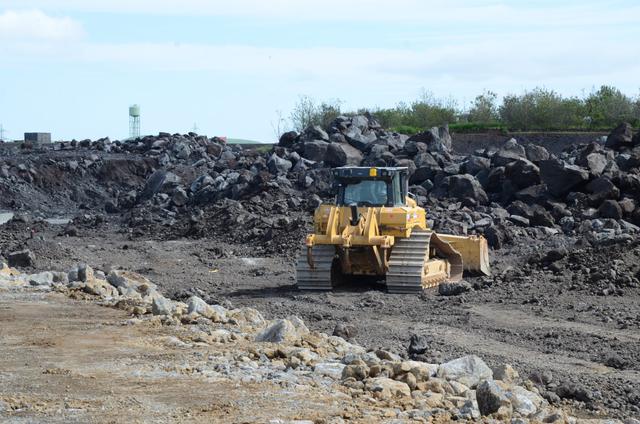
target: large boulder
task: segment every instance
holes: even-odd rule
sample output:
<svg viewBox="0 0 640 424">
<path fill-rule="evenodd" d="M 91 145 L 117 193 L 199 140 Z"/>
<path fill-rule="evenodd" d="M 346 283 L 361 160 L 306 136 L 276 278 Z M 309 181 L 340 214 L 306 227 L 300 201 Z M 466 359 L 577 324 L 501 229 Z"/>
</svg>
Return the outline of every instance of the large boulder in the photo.
<svg viewBox="0 0 640 424">
<path fill-rule="evenodd" d="M 11 267 L 31 267 L 35 265 L 36 258 L 34 254 L 30 250 L 26 249 L 26 250 L 17 251 L 9 253 L 7 257 L 8 265 Z"/>
<path fill-rule="evenodd" d="M 535 185 L 540 183 L 540 169 L 532 162 L 523 158 L 518 158 L 518 159 L 508 164 L 505 168 L 505 176 L 511 181 L 513 185 L 519 189 L 521 189 Z"/>
<path fill-rule="evenodd" d="M 410 137 L 408 141 L 420 142 L 426 144 L 428 151 L 433 152 L 449 152 L 452 148 L 452 139 L 450 135 L 448 125 L 438 127 L 434 127 L 424 132 L 416 134 Z"/>
<path fill-rule="evenodd" d="M 363 130 L 357 126 L 351 125 L 343 134 L 349 144 L 358 149 L 363 151 L 371 143 L 375 142 L 377 138 L 376 133 L 368 130 Z"/>
<path fill-rule="evenodd" d="M 330 143 L 320 140 L 312 140 L 304 143 L 303 150 L 302 154 L 304 158 L 317 162 L 320 162 L 324 160 L 328 147 Z"/>
<path fill-rule="evenodd" d="M 363 158 L 362 153 L 356 148 L 348 144 L 342 143 L 330 143 L 327 148 L 324 160 L 327 164 L 333 167 L 338 167 L 348 165 L 352 165 L 356 166 L 360 164 Z"/>
<path fill-rule="evenodd" d="M 501 407 L 507 408 L 511 408 L 511 403 L 505 391 L 493 380 L 484 380 L 478 386 L 476 392 L 476 397 L 480 413 L 486 416 L 498 412 Z"/>
<path fill-rule="evenodd" d="M 613 183 L 609 178 L 603 177 L 598 177 L 587 184 L 586 189 L 590 194 L 589 198 L 592 204 L 599 205 L 603 201 L 609 199 L 617 200 L 620 196 L 620 191 Z"/>
<path fill-rule="evenodd" d="M 550 158 L 550 154 L 544 147 L 537 145 L 532 144 L 528 144 L 525 148 L 526 152 L 526 156 L 528 160 L 536 164 L 542 161 Z"/>
<path fill-rule="evenodd" d="M 600 176 L 604 171 L 608 164 L 611 157 L 607 157 L 607 153 L 600 144 L 594 142 L 586 146 L 582 149 L 575 161 L 575 164 L 586 168 L 593 176 Z"/>
<path fill-rule="evenodd" d="M 329 141 L 329 136 L 326 131 L 323 130 L 320 126 L 316 125 L 312 125 L 307 127 L 303 132 L 300 137 L 305 141 L 311 141 L 316 140 Z"/>
<path fill-rule="evenodd" d="M 542 182 L 546 184 L 550 193 L 557 197 L 563 197 L 573 189 L 589 180 L 589 172 L 575 165 L 570 165 L 563 161 L 558 159 L 551 159 L 540 162 L 540 175 Z"/>
<path fill-rule="evenodd" d="M 478 156 L 469 156 L 462 166 L 463 171 L 468 174 L 475 175 L 482 171 L 487 170 L 491 168 L 491 161 L 489 158 Z"/>
<path fill-rule="evenodd" d="M 161 170 L 157 170 L 146 180 L 145 186 L 139 197 L 139 201 L 145 201 L 150 199 L 157 193 L 163 192 L 164 193 L 170 193 L 181 184 L 181 178 L 175 174 L 171 172 Z"/>
<path fill-rule="evenodd" d="M 298 134 L 294 131 L 290 131 L 282 134 L 279 140 L 279 141 L 278 145 L 284 147 L 289 148 L 293 146 L 293 145 L 296 141 L 298 137 Z"/>
<path fill-rule="evenodd" d="M 277 175 L 286 175 L 288 171 L 292 168 L 293 165 L 291 161 L 284 159 L 280 157 L 274 152 L 269 158 L 267 162 L 267 167 L 270 173 Z"/>
<path fill-rule="evenodd" d="M 287 319 L 279 319 L 272 322 L 271 325 L 266 328 L 255 336 L 255 341 L 260 342 L 280 343 L 285 342 L 291 342 L 296 340 L 303 334 L 307 333 L 308 329 L 300 319 L 296 317 L 291 317 Z"/>
<path fill-rule="evenodd" d="M 479 204 L 484 204 L 488 203 L 488 196 L 477 179 L 474 176 L 468 174 L 454 175 L 446 178 L 448 185 L 448 196 L 461 200 L 468 199 L 472 199 Z"/>
<path fill-rule="evenodd" d="M 633 137 L 632 126 L 628 123 L 622 123 L 614 129 L 608 136 L 606 141 L 605 146 L 612 149 L 617 150 L 628 147 L 633 147 Z"/>
<path fill-rule="evenodd" d="M 471 355 L 459 358 L 440 365 L 437 373 L 438 377 L 456 381 L 465 385 L 471 388 L 475 388 L 481 380 L 493 379 L 492 371 L 482 359 L 474 355 Z"/>
<path fill-rule="evenodd" d="M 602 218 L 621 219 L 623 216 L 623 212 L 621 207 L 617 201 L 613 200 L 605 200 L 598 209 L 598 215 Z"/>
<path fill-rule="evenodd" d="M 516 140 L 512 138 L 505 143 L 491 158 L 493 166 L 505 166 L 514 161 L 522 158 L 526 158 L 526 153 L 524 147 L 518 144 Z"/>
<path fill-rule="evenodd" d="M 224 322 L 227 320 L 226 315 L 226 309 L 218 305 L 209 305 L 202 299 L 197 296 L 193 296 L 187 301 L 188 313 L 191 314 L 195 314 L 203 316 L 210 319 L 215 322 Z"/>
</svg>

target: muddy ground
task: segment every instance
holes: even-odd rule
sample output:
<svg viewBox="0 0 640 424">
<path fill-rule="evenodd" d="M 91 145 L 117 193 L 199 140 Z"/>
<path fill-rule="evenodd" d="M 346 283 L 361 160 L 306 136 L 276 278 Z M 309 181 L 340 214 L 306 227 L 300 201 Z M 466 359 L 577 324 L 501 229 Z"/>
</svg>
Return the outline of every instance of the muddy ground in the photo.
<svg viewBox="0 0 640 424">
<path fill-rule="evenodd" d="M 636 241 L 597 247 L 583 247 L 580 241 L 561 236 L 550 236 L 539 240 L 528 239 L 504 249 L 491 252 L 493 276 L 489 278 L 467 278 L 476 289 L 458 296 L 446 297 L 431 289 L 420 296 L 386 294 L 381 286 L 367 280 L 338 288 L 333 293 L 300 293 L 294 287 L 294 258 L 288 256 L 254 257 L 251 245 L 234 245 L 211 239 L 163 241 L 133 238 L 113 221 L 92 229 L 81 229 L 77 236 L 62 235 L 62 227 L 43 224 L 34 238 L 26 228 L 0 229 L 0 237 L 14 248 L 27 247 L 37 255 L 37 268 L 66 270 L 78 262 L 86 262 L 98 269 L 123 268 L 142 273 L 158 284 L 164 293 L 181 300 L 194 293 L 209 302 L 254 307 L 270 318 L 299 314 L 311 328 L 331 333 L 337 323 L 346 323 L 356 328 L 354 340 L 368 348 L 384 348 L 405 356 L 411 334 L 426 335 L 432 340 L 426 355 L 436 361 L 448 360 L 466 354 L 478 354 L 491 365 L 511 363 L 524 374 L 544 381 L 550 391 L 569 393 L 565 396 L 580 415 L 591 416 L 603 414 L 620 417 L 638 417 L 640 409 L 640 289 L 633 284 L 621 291 L 608 291 L 606 281 L 598 278 L 598 272 L 616 270 L 616 264 L 625 266 L 624 273 L 637 273 L 640 262 L 640 244 Z M 545 253 L 559 247 L 569 250 L 564 258 L 553 264 L 541 260 Z M 592 274 L 584 275 L 585 262 L 594 269 Z"/>
</svg>

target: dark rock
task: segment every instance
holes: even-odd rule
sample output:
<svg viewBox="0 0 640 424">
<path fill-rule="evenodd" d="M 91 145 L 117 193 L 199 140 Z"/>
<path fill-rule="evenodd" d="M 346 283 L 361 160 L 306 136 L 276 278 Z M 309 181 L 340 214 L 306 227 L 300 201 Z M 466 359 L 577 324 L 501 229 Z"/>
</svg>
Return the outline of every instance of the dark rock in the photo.
<svg viewBox="0 0 640 424">
<path fill-rule="evenodd" d="M 542 226 L 552 228 L 555 226 L 555 221 L 553 217 L 550 212 L 549 212 L 543 207 L 539 205 L 534 205 L 533 210 L 533 216 L 529 223 L 535 226 Z"/>
<path fill-rule="evenodd" d="M 481 414 L 486 416 L 495 413 L 503 406 L 510 407 L 511 403 L 508 398 L 505 392 L 499 387 L 495 381 L 491 380 L 484 380 L 477 386 L 476 397 L 479 409 Z"/>
<path fill-rule="evenodd" d="M 495 249 L 500 249 L 504 242 L 505 237 L 503 232 L 500 227 L 494 225 L 489 227 L 484 230 L 484 236 L 487 240 L 489 246 Z"/>
<path fill-rule="evenodd" d="M 139 201 L 145 201 L 151 199 L 156 194 L 162 192 L 166 193 L 170 192 L 180 184 L 181 180 L 178 176 L 173 173 L 162 170 L 157 170 L 148 178 L 144 188 L 139 197 Z"/>
<path fill-rule="evenodd" d="M 534 215 L 534 211 L 532 207 L 518 200 L 513 202 L 506 208 L 507 212 L 511 215 L 516 215 L 524 217 L 528 219 L 532 219 Z"/>
<path fill-rule="evenodd" d="M 622 213 L 622 209 L 616 200 L 605 200 L 602 204 L 598 209 L 598 215 L 602 218 L 621 219 L 623 215 Z"/>
<path fill-rule="evenodd" d="M 475 175 L 484 170 L 490 169 L 491 165 L 491 160 L 488 158 L 477 156 L 470 156 L 464 163 L 462 167 L 463 171 L 468 174 Z"/>
<path fill-rule="evenodd" d="M 457 175 L 447 177 L 446 179 L 448 183 L 448 192 L 449 196 L 460 200 L 467 199 L 473 199 L 479 204 L 488 204 L 488 198 L 486 193 L 478 181 L 474 176 L 467 174 Z"/>
<path fill-rule="evenodd" d="M 572 190 L 589 180 L 589 173 L 585 170 L 577 166 L 568 164 L 558 159 L 550 159 L 540 162 L 540 175 L 541 179 L 547 186 L 550 193 L 556 197 L 560 197 L 564 196 Z"/>
<path fill-rule="evenodd" d="M 629 198 L 624 198 L 618 202 L 621 208 L 624 215 L 630 215 L 635 211 L 637 207 L 636 203 L 633 199 Z"/>
<path fill-rule="evenodd" d="M 424 335 L 418 335 L 414 334 L 411 335 L 408 350 L 407 350 L 410 355 L 417 355 L 424 354 L 429 349 L 431 344 L 433 343 L 433 339 L 431 337 Z"/>
<path fill-rule="evenodd" d="M 109 214 L 115 214 L 120 212 L 120 210 L 118 207 L 117 202 L 112 200 L 108 200 L 105 204 L 105 212 Z"/>
<path fill-rule="evenodd" d="M 328 142 L 319 140 L 312 141 L 304 142 L 303 152 L 302 154 L 304 158 L 317 162 L 320 162 L 324 160 L 329 144 Z"/>
<path fill-rule="evenodd" d="M 310 126 L 305 129 L 300 137 L 306 141 L 304 142 L 315 141 L 313 140 L 329 141 L 329 136 L 320 126 L 316 125 L 314 126 Z"/>
<path fill-rule="evenodd" d="M 507 219 L 513 223 L 518 226 L 524 227 L 528 227 L 530 226 L 530 222 L 527 218 L 517 215 L 512 215 Z"/>
<path fill-rule="evenodd" d="M 327 149 L 324 160 L 329 165 L 335 167 L 339 167 L 347 165 L 351 165 L 355 166 L 360 165 L 363 158 L 362 153 L 354 147 L 348 144 L 338 143 L 330 143 Z"/>
<path fill-rule="evenodd" d="M 516 199 L 529 204 L 538 203 L 543 203 L 547 198 L 547 186 L 543 184 L 538 184 L 523 189 L 518 191 L 514 195 Z"/>
<path fill-rule="evenodd" d="M 614 352 L 610 352 L 612 353 L 607 354 L 603 362 L 606 366 L 613 368 L 622 370 L 626 367 L 627 363 L 621 356 Z"/>
<path fill-rule="evenodd" d="M 591 143 L 581 150 L 580 154 L 576 159 L 576 164 L 586 168 L 593 176 L 600 176 L 606 168 L 608 161 L 602 146 L 596 143 Z"/>
<path fill-rule="evenodd" d="M 269 158 L 267 162 L 267 167 L 270 173 L 274 175 L 285 175 L 291 169 L 293 165 L 291 161 L 284 159 L 280 157 L 274 152 Z"/>
<path fill-rule="evenodd" d="M 516 187 L 520 189 L 532 186 L 540 183 L 540 169 L 530 161 L 524 158 L 520 158 L 515 161 L 507 165 L 505 169 L 505 175 Z"/>
<path fill-rule="evenodd" d="M 282 134 L 279 140 L 279 141 L 278 145 L 283 147 L 290 148 L 291 148 L 296 141 L 297 141 L 298 135 L 295 131 L 290 131 Z"/>
<path fill-rule="evenodd" d="M 413 141 L 423 143 L 425 144 L 429 152 L 447 152 L 451 151 L 452 145 L 452 140 L 449 131 L 448 125 L 440 127 L 434 127 L 424 132 L 416 134 L 410 137 L 408 141 Z"/>
<path fill-rule="evenodd" d="M 615 150 L 619 150 L 626 147 L 633 147 L 633 139 L 632 126 L 628 123 L 622 123 L 611 132 L 607 138 L 605 145 L 607 147 Z"/>
<path fill-rule="evenodd" d="M 357 335 L 357 328 L 354 326 L 342 323 L 338 323 L 335 327 L 333 331 L 333 335 L 340 337 L 346 340 L 350 340 Z"/>
<path fill-rule="evenodd" d="M 30 250 L 26 249 L 19 251 L 13 252 L 8 254 L 7 259 L 9 267 L 34 267 L 36 259 L 34 254 Z"/>
<path fill-rule="evenodd" d="M 620 190 L 615 186 L 609 178 L 603 177 L 598 177 L 590 182 L 586 187 L 587 191 L 592 194 L 589 197 L 591 203 L 595 205 L 599 204 L 603 201 L 609 199 L 615 200 L 619 198 L 620 194 Z"/>
<path fill-rule="evenodd" d="M 491 158 L 492 163 L 494 167 L 501 166 L 505 166 L 514 161 L 525 158 L 526 154 L 525 150 L 522 146 L 518 144 L 516 140 L 512 138 L 505 143 Z"/>
<path fill-rule="evenodd" d="M 550 158 L 549 152 L 544 147 L 537 145 L 529 144 L 525 146 L 526 154 L 527 159 L 532 162 L 537 164 L 542 161 Z"/>
<path fill-rule="evenodd" d="M 553 263 L 558 261 L 564 258 L 568 255 L 568 252 L 566 248 L 559 248 L 557 249 L 553 249 L 547 252 L 547 253 L 542 260 L 544 262 L 549 263 Z"/>
<path fill-rule="evenodd" d="M 458 281 L 460 282 L 441 283 L 438 287 L 438 291 L 440 295 L 445 296 L 456 296 L 466 292 L 470 291 L 472 288 L 471 284 L 465 281 Z"/>
</svg>

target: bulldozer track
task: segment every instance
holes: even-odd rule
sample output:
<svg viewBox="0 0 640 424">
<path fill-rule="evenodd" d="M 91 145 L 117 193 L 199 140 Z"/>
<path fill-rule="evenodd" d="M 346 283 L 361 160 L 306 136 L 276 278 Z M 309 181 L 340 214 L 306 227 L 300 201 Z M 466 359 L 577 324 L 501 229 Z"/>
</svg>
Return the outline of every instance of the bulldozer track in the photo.
<svg viewBox="0 0 640 424">
<path fill-rule="evenodd" d="M 428 260 L 431 232 L 419 230 L 414 230 L 409 238 L 400 239 L 394 246 L 389 259 L 389 269 L 386 276 L 386 285 L 389 293 L 417 293 L 423 290 L 422 278 L 425 261 Z"/>
<path fill-rule="evenodd" d="M 335 247 L 331 245 L 322 245 L 314 247 L 312 251 L 314 264 L 314 268 L 310 267 L 307 260 L 307 253 L 305 249 L 299 256 L 296 267 L 296 277 L 298 290 L 332 290 L 333 286 L 331 276 L 332 265 L 335 254 Z"/>
<path fill-rule="evenodd" d="M 414 230 L 409 238 L 400 239 L 393 248 L 389 261 L 389 269 L 386 276 L 386 284 L 388 293 L 418 293 L 426 288 L 435 287 L 448 279 L 455 280 L 460 279 L 462 272 L 462 261 L 459 253 L 452 249 L 449 244 L 439 239 L 435 233 L 423 230 Z M 424 272 L 426 262 L 430 259 L 429 255 L 432 242 L 435 248 L 449 260 L 452 272 L 447 277 L 441 274 L 430 276 Z"/>
</svg>

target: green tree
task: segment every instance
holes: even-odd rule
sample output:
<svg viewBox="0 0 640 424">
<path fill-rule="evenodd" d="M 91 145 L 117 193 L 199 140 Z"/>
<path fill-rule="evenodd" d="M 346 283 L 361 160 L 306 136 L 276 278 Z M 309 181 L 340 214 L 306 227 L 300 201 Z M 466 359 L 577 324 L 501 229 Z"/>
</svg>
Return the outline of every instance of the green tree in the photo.
<svg viewBox="0 0 640 424">
<path fill-rule="evenodd" d="M 290 115 L 290 120 L 294 130 L 300 132 L 304 131 L 307 127 L 314 125 L 318 125 L 325 129 L 329 126 L 334 119 L 340 116 L 341 112 L 340 108 L 341 102 L 340 100 L 327 101 L 317 104 L 315 100 L 309 96 L 300 96 Z"/>
<path fill-rule="evenodd" d="M 469 111 L 467 118 L 469 122 L 483 124 L 489 124 L 497 122 L 499 118 L 499 113 L 497 103 L 497 93 L 490 91 L 485 91 L 485 92 L 477 96 L 473 102 L 471 109 Z"/>
<path fill-rule="evenodd" d="M 603 85 L 599 89 L 588 96 L 585 101 L 585 109 L 593 125 L 598 127 L 607 126 L 614 126 L 622 122 L 627 121 L 636 124 L 640 121 L 640 116 L 636 102 L 635 106 L 632 99 L 627 96 L 615 87 Z"/>
</svg>

